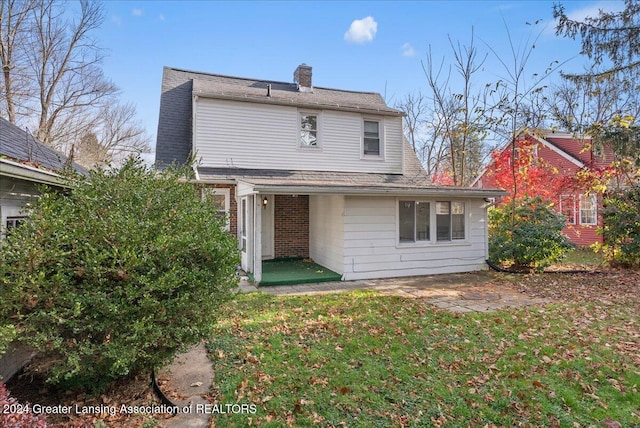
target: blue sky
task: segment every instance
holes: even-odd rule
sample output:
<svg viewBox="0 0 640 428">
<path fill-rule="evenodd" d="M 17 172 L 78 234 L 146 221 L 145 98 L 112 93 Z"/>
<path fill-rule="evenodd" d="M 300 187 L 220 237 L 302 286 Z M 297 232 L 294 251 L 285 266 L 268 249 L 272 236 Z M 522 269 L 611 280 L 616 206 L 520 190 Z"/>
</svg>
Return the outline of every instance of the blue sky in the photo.
<svg viewBox="0 0 640 428">
<path fill-rule="evenodd" d="M 248 2 L 202 1 L 106 1 L 105 6 L 106 20 L 95 36 L 99 44 L 107 50 L 103 71 L 122 91 L 122 100 L 136 104 L 140 119 L 155 143 L 163 66 L 276 81 L 292 81 L 293 70 L 302 63 L 313 66 L 313 86 L 380 92 L 391 106 L 411 91 L 428 91 L 422 64 L 430 45 L 435 57 L 451 61 L 448 37 L 467 45 L 473 28 L 478 49 L 489 54 L 479 81 L 490 84 L 505 76 L 505 71 L 489 50 L 489 46 L 505 60 L 512 61 L 507 34 L 507 26 L 516 49 L 524 49 L 540 34 L 528 66 L 528 75 L 543 72 L 552 61 L 565 62 L 562 71 L 581 71 L 586 60 L 579 56 L 579 42 L 555 37 L 552 9 L 553 1 L 487 1 L 337 2 L 252 1 Z M 570 16 L 577 18 L 595 14 L 598 9 L 621 10 L 620 1 L 563 1 Z"/>
</svg>

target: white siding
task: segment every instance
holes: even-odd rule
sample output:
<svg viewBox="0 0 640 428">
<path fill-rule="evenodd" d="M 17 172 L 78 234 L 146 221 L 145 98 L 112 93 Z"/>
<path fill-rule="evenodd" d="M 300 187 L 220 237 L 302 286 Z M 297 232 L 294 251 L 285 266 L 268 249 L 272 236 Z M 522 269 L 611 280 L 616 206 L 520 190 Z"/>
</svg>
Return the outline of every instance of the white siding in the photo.
<svg viewBox="0 0 640 428">
<path fill-rule="evenodd" d="M 345 220 L 344 239 L 344 280 L 350 280 L 461 272 L 485 269 L 486 247 L 485 212 L 480 199 L 468 200 L 466 204 L 467 214 L 467 231 L 468 239 L 463 242 L 436 243 L 417 246 L 399 246 L 397 239 L 397 199 L 393 197 L 377 198 L 355 197 L 346 197 L 344 209 Z"/>
<path fill-rule="evenodd" d="M 361 158 L 363 116 L 359 114 L 325 110 L 320 112 L 320 148 L 300 147 L 298 139 L 298 109 L 294 107 L 259 104 L 255 103 L 199 98 L 194 104 L 194 143 L 197 157 L 203 167 L 232 167 L 260 169 L 309 170 L 365 172 L 380 173 L 402 173 L 402 118 L 377 117 L 382 125 L 384 160 L 366 160 Z"/>
<path fill-rule="evenodd" d="M 340 195 L 319 196 L 315 195 L 311 195 L 309 199 L 309 227 L 310 257 L 319 264 L 328 268 L 338 273 L 342 274 L 344 265 L 343 261 L 344 253 L 343 241 L 344 231 L 343 217 L 344 207 L 344 197 Z"/>
<path fill-rule="evenodd" d="M 38 194 L 37 189 L 37 184 L 26 181 L 3 176 L 0 180 L 0 240 L 3 236 L 6 223 L 8 217 L 18 217 L 26 215 L 25 206 L 29 203 L 33 203 L 35 198 Z"/>
</svg>

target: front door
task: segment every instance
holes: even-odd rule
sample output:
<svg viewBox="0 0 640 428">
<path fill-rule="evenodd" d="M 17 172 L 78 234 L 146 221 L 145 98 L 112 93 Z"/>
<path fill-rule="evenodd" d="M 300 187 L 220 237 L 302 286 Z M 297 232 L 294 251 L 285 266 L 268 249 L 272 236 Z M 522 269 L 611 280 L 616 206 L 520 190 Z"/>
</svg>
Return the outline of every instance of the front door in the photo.
<svg viewBox="0 0 640 428">
<path fill-rule="evenodd" d="M 275 257 L 274 250 L 274 211 L 275 199 L 274 195 L 262 195 L 260 200 L 263 206 L 262 213 L 261 229 L 262 235 L 262 259 L 272 259 Z"/>
</svg>

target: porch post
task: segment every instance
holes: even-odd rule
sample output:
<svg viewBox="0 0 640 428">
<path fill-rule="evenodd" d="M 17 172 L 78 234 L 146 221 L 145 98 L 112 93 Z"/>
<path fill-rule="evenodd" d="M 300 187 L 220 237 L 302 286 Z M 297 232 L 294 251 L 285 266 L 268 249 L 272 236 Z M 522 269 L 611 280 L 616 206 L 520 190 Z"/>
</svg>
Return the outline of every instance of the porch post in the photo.
<svg viewBox="0 0 640 428">
<path fill-rule="evenodd" d="M 262 212 L 263 207 L 259 194 L 255 194 L 253 197 L 254 201 L 253 206 L 254 211 L 253 238 L 253 269 L 254 281 L 257 285 L 260 283 L 262 276 Z"/>
</svg>

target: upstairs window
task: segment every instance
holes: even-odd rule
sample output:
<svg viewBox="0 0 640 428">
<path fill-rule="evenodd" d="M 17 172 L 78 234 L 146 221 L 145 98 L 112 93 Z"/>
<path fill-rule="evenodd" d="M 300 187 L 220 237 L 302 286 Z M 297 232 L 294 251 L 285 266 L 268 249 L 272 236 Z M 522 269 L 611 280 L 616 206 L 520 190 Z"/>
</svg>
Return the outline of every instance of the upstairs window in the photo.
<svg viewBox="0 0 640 428">
<path fill-rule="evenodd" d="M 318 115 L 314 114 L 304 113 L 300 113 L 300 147 L 318 147 Z"/>
<path fill-rule="evenodd" d="M 363 154 L 366 156 L 381 156 L 380 131 L 380 122 L 377 121 L 365 120 L 363 129 L 364 131 L 364 136 Z"/>
</svg>

